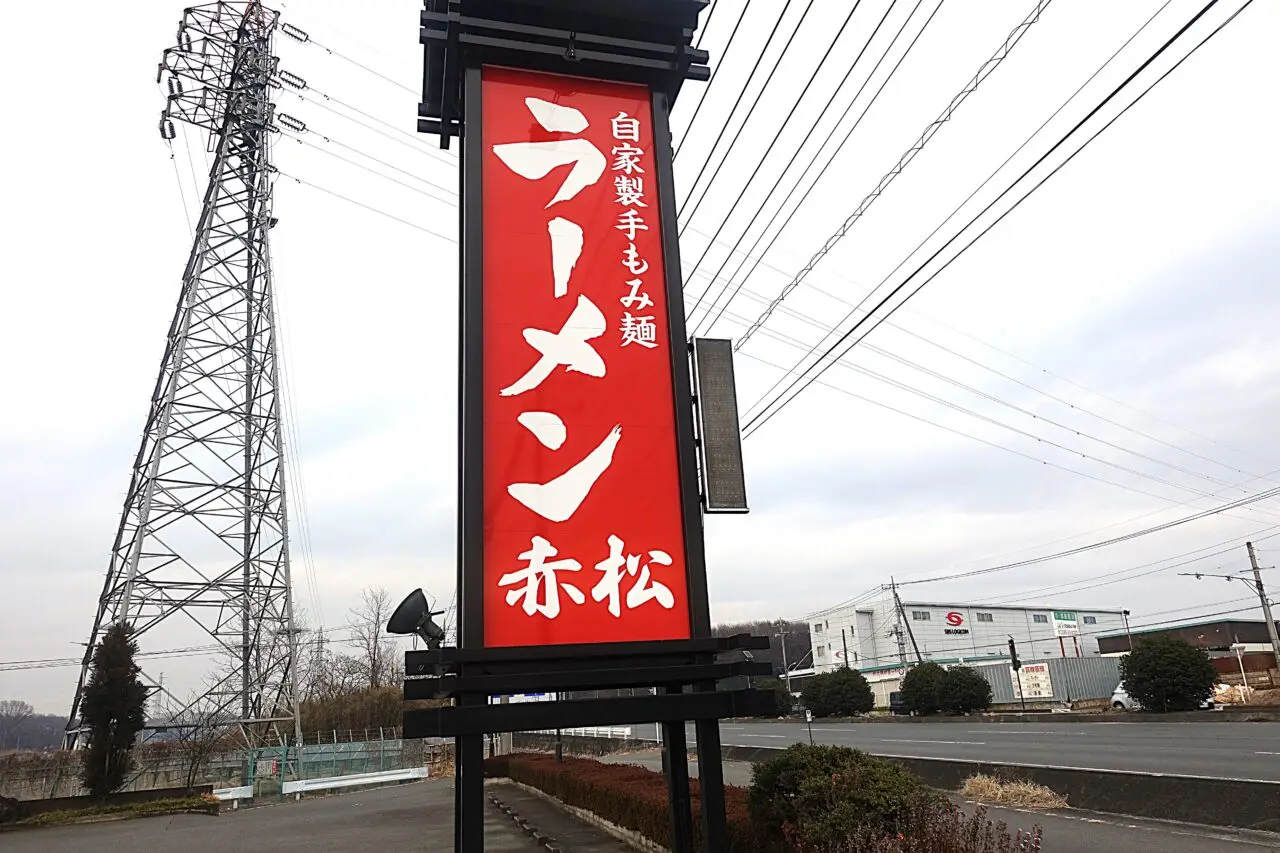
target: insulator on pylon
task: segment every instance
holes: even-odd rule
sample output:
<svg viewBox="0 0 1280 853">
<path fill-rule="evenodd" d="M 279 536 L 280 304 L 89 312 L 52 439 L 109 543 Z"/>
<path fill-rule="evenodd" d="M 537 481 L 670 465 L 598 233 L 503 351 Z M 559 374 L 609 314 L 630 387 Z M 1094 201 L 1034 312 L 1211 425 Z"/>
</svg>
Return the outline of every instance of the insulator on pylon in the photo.
<svg viewBox="0 0 1280 853">
<path fill-rule="evenodd" d="M 173 140 L 176 136 L 176 129 L 172 120 L 169 118 L 167 113 L 162 113 L 159 125 L 159 128 L 162 138 L 167 141 Z"/>
<path fill-rule="evenodd" d="M 185 92 L 180 78 L 174 77 L 170 77 L 168 81 L 168 87 L 171 96 L 181 95 Z"/>
<path fill-rule="evenodd" d="M 290 130 L 299 133 L 306 132 L 307 127 L 304 122 L 289 115 L 281 113 L 277 115 L 277 119 L 281 125 Z"/>
<path fill-rule="evenodd" d="M 309 34 L 303 30 L 289 23 L 283 23 L 281 26 L 281 32 L 285 35 L 293 39 L 302 43 L 306 43 L 310 42 Z"/>
<path fill-rule="evenodd" d="M 308 88 L 307 82 L 299 76 L 283 70 L 279 72 L 279 79 L 284 83 L 292 87 L 300 90 L 304 90 Z"/>
</svg>

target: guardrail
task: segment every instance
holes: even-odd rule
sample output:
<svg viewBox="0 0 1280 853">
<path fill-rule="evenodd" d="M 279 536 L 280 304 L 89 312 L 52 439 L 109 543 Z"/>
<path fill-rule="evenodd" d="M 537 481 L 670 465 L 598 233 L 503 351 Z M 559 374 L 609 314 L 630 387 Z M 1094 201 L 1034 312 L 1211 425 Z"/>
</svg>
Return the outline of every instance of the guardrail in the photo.
<svg viewBox="0 0 1280 853">
<path fill-rule="evenodd" d="M 349 787 L 385 784 L 428 778 L 429 770 L 425 767 L 415 767 L 404 769 L 289 781 L 283 782 L 281 794 L 299 796 L 307 792 L 338 789 Z M 254 798 L 254 787 L 250 785 L 212 790 L 212 795 L 223 801 L 231 801 L 235 807 L 242 800 L 250 800 Z"/>
<path fill-rule="evenodd" d="M 610 739 L 630 739 L 632 735 L 632 726 L 616 726 L 614 727 L 589 727 L 558 730 L 564 736 L 595 737 Z M 535 734 L 546 734 L 555 735 L 557 730 L 551 729 L 549 730 L 536 730 L 529 733 Z"/>
</svg>

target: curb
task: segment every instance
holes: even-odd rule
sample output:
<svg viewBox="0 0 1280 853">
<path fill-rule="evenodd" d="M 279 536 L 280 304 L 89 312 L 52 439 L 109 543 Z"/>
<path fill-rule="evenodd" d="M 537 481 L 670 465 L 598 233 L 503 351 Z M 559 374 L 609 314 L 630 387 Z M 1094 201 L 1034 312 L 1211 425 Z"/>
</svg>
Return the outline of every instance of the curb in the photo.
<svg viewBox="0 0 1280 853">
<path fill-rule="evenodd" d="M 515 824 L 535 841 L 535 842 L 549 853 L 563 853 L 562 849 L 554 839 L 542 833 L 514 810 L 499 799 L 496 795 L 489 793 L 488 800 L 503 813 L 512 819 Z"/>
</svg>

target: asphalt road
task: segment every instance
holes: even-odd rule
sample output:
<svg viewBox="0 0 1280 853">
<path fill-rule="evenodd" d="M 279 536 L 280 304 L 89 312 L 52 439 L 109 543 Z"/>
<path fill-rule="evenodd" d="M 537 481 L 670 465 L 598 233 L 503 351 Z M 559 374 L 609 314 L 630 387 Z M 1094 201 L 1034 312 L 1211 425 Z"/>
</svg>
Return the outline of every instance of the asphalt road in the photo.
<svg viewBox="0 0 1280 853">
<path fill-rule="evenodd" d="M 0 849 L 7 853 L 102 853 L 106 851 L 180 851 L 184 853 L 229 853 L 256 849 L 273 853 L 363 853 L 368 850 L 394 853 L 446 853 L 453 850 L 453 788 L 451 779 L 417 783 L 224 812 L 221 816 L 183 815 L 0 832 Z M 564 813 L 547 810 L 532 813 L 537 804 L 512 804 L 537 827 L 558 840 L 564 839 L 567 853 L 618 853 L 625 848 L 610 837 Z M 485 809 L 485 853 L 546 853 L 544 849 L 486 800 Z M 514 788 L 509 798 L 521 796 Z"/>
<path fill-rule="evenodd" d="M 1039 826 L 1044 834 L 1043 853 L 1209 853 L 1259 853 L 1280 851 L 1280 835 L 1117 816 L 1072 809 L 1041 811 L 1001 808 L 987 808 L 987 817 L 993 821 L 1003 821 L 1011 833 Z M 661 770 L 661 755 L 655 751 L 609 756 L 603 759 L 608 762 L 637 764 L 656 770 Z M 751 765 L 738 762 L 723 762 L 725 783 L 747 787 L 751 780 Z M 953 795 L 952 800 L 971 813 L 977 806 Z M 689 764 L 691 775 L 697 776 L 697 761 Z"/>
<path fill-rule="evenodd" d="M 873 754 L 991 761 L 1269 781 L 1280 781 L 1280 723 L 984 723 L 950 721 L 923 723 L 813 723 L 814 742 L 856 747 Z M 766 747 L 809 741 L 809 733 L 805 723 L 727 722 L 720 727 L 724 744 Z"/>
</svg>

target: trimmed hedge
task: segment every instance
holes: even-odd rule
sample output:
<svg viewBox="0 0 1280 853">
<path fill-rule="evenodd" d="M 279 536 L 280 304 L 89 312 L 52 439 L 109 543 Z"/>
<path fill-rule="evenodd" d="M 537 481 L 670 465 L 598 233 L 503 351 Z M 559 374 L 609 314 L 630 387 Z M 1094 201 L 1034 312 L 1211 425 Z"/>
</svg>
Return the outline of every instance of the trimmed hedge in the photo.
<svg viewBox="0 0 1280 853">
<path fill-rule="evenodd" d="M 1040 828 L 1010 836 L 1004 823 L 992 823 L 981 808 L 969 817 L 898 765 L 847 748 L 797 745 L 786 756 L 756 765 L 751 793 L 741 787 L 725 786 L 729 846 L 727 851 L 704 851 L 696 831 L 694 847 L 702 853 L 1030 853 L 1040 850 Z M 487 759 L 485 776 L 511 779 L 547 793 L 564 804 L 581 808 L 670 849 L 671 843 L 666 783 L 662 774 L 642 767 L 566 757 L 558 763 L 552 755 L 519 753 Z M 701 820 L 700 800 L 697 779 L 690 779 L 695 823 Z"/>
<path fill-rule="evenodd" d="M 589 811 L 616 825 L 634 831 L 668 849 L 672 848 L 666 783 L 662 774 L 640 767 L 621 764 L 607 764 L 592 760 L 565 756 L 561 763 L 551 755 L 518 753 L 486 759 L 485 775 L 492 778 L 509 778 L 547 793 L 563 803 Z M 766 853 L 753 836 L 744 789 L 725 785 L 725 794 L 730 846 L 729 851 L 704 851 L 708 853 Z M 700 793 L 697 779 L 690 779 L 695 826 L 701 817 Z M 700 850 L 701 839 L 695 838 L 695 847 Z"/>
</svg>

